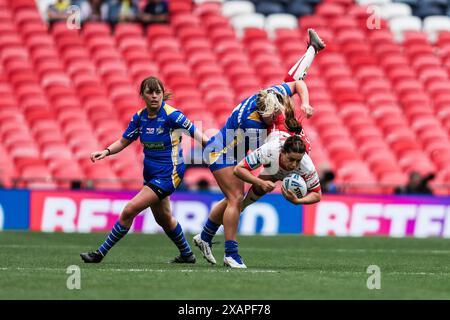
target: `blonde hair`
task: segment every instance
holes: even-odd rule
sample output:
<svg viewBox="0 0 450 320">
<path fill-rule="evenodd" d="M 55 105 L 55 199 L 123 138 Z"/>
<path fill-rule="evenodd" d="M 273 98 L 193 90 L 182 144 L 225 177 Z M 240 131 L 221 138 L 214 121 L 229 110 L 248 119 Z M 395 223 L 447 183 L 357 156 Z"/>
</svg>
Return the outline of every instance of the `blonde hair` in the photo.
<svg viewBox="0 0 450 320">
<path fill-rule="evenodd" d="M 269 116 L 279 111 L 284 111 L 284 107 L 285 101 L 284 96 L 272 90 L 261 90 L 257 96 L 256 101 L 258 113 L 262 116 Z"/>
</svg>

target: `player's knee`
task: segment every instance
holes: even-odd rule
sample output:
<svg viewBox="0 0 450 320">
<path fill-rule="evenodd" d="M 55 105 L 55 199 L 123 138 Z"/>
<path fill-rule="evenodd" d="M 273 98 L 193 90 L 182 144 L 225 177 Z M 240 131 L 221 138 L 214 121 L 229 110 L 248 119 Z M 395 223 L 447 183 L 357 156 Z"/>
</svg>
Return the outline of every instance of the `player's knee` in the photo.
<svg viewBox="0 0 450 320">
<path fill-rule="evenodd" d="M 234 192 L 227 195 L 228 204 L 235 205 L 240 205 L 242 202 L 244 198 L 244 195 L 240 192 Z"/>
</svg>

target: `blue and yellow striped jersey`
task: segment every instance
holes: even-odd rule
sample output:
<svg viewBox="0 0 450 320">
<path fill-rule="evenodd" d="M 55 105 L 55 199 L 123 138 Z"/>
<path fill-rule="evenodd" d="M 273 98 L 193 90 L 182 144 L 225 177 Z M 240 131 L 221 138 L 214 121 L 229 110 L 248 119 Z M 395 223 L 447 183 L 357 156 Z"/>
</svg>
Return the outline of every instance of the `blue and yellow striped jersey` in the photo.
<svg viewBox="0 0 450 320">
<path fill-rule="evenodd" d="M 154 161 L 163 162 L 170 164 L 179 164 L 183 162 L 181 143 L 182 135 L 182 131 L 186 131 L 186 133 L 193 137 L 196 129 L 194 124 L 180 111 L 163 102 L 161 107 L 157 115 L 153 117 L 149 116 L 147 109 L 144 108 L 134 114 L 129 124 L 122 137 L 128 140 L 133 141 L 139 137 L 141 142 L 144 147 L 144 154 L 146 159 Z"/>
<path fill-rule="evenodd" d="M 223 129 L 235 129 L 235 130 L 239 128 L 244 130 L 249 128 L 262 129 L 266 128 L 265 124 L 262 120 L 257 110 L 256 100 L 258 93 L 256 93 L 241 102 L 233 111 L 225 125 Z M 285 82 L 283 84 L 271 87 L 267 89 L 277 91 L 283 95 L 287 95 L 292 96 L 292 92 L 289 86 Z"/>
</svg>

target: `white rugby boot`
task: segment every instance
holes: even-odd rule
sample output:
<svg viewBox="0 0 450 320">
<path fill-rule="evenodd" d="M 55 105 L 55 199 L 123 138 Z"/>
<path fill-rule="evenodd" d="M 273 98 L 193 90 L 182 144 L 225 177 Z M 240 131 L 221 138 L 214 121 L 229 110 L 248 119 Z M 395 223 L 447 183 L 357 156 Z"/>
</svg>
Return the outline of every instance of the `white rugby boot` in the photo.
<svg viewBox="0 0 450 320">
<path fill-rule="evenodd" d="M 213 255 L 212 252 L 211 245 L 207 242 L 201 239 L 201 236 L 202 235 L 198 234 L 193 237 L 193 241 L 195 245 L 199 248 L 202 253 L 204 258 L 210 263 L 214 265 L 215 263 L 216 265 L 216 260 Z"/>
<path fill-rule="evenodd" d="M 230 256 L 224 256 L 224 266 L 236 269 L 245 269 L 247 268 L 243 261 L 241 260 L 240 255 L 238 260 Z"/>
</svg>

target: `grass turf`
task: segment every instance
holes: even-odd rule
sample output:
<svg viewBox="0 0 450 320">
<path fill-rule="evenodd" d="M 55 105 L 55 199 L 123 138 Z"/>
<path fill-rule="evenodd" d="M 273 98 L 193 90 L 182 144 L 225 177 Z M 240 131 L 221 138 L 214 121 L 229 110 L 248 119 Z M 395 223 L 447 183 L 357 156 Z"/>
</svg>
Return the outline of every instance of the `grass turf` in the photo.
<svg viewBox="0 0 450 320">
<path fill-rule="evenodd" d="M 222 242 L 213 247 L 218 266 L 209 265 L 202 257 L 197 248 L 193 248 L 198 259 L 195 265 L 171 265 L 166 262 L 178 254 L 176 248 L 165 235 L 130 234 L 114 247 L 101 264 L 84 264 L 79 256 L 80 252 L 94 249 L 106 238 L 104 233 L 78 234 L 16 232 L 0 232 L 0 299 L 235 299 L 450 299 L 450 239 L 383 238 L 379 237 L 357 238 L 290 236 L 239 236 L 240 252 L 247 266 L 248 270 L 229 270 L 222 266 L 223 239 L 220 235 L 215 239 Z M 66 272 L 69 265 L 78 265 L 81 269 L 81 290 L 68 290 L 65 283 L 70 275 Z M 378 265 L 381 270 L 381 289 L 369 290 L 366 285 L 369 275 L 366 268 L 370 265 Z M 187 239 L 192 245 L 192 236 Z"/>
</svg>

